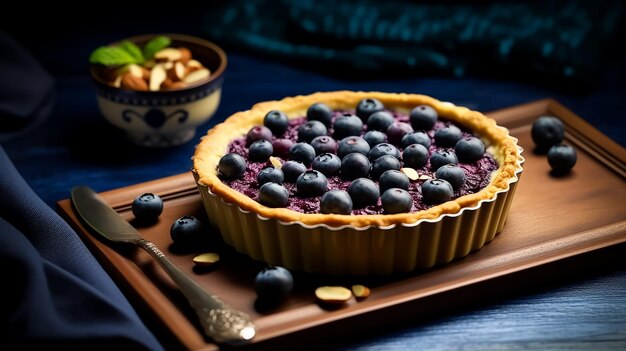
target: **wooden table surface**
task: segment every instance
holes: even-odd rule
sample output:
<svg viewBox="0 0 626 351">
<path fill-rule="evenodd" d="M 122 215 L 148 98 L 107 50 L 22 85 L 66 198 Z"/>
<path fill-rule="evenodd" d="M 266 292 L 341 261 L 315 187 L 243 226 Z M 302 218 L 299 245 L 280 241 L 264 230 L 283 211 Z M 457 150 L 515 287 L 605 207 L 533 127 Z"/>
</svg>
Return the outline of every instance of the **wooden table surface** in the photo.
<svg viewBox="0 0 626 351">
<path fill-rule="evenodd" d="M 183 146 L 164 150 L 144 150 L 128 144 L 121 132 L 108 125 L 98 114 L 94 92 L 86 74 L 76 75 L 57 74 L 57 108 L 44 124 L 29 135 L 4 144 L 5 150 L 29 184 L 51 206 L 68 197 L 71 187 L 78 184 L 90 185 L 97 191 L 105 191 L 188 171 L 194 144 L 207 129 L 233 112 L 246 109 L 256 102 L 316 91 L 340 89 L 422 93 L 482 111 L 489 111 L 552 96 L 607 134 L 611 135 L 624 145 L 624 123 L 616 121 L 613 126 L 608 115 L 595 113 L 593 108 L 601 102 L 616 111 L 626 110 L 624 85 L 613 85 L 610 91 L 600 88 L 600 95 L 577 96 L 539 86 L 522 83 L 469 78 L 465 79 L 415 78 L 384 80 L 345 81 L 243 55 L 232 54 L 225 79 L 222 103 L 214 120 L 201 127 L 195 139 Z M 407 312 L 415 319 L 398 324 L 393 320 L 379 320 L 380 327 L 370 332 L 334 340 L 317 340 L 325 345 L 324 349 L 359 350 L 626 350 L 626 249 L 623 245 L 610 252 L 602 252 L 599 257 L 581 257 L 583 262 L 568 262 L 554 268 L 557 273 L 551 280 L 528 286 L 517 286 L 511 291 L 488 301 L 472 301 L 434 315 L 412 310 Z M 105 151 L 84 148 L 95 143 L 101 144 Z M 462 303 L 464 296 L 456 296 Z"/>
</svg>

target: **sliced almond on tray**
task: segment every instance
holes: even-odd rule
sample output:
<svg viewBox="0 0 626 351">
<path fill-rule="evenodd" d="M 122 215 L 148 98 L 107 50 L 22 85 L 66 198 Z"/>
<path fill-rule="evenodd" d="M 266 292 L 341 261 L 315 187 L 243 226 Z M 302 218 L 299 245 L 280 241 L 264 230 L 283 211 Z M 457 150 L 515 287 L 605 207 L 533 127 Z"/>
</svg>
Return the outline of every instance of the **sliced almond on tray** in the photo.
<svg viewBox="0 0 626 351">
<path fill-rule="evenodd" d="M 198 255 L 193 258 L 193 261 L 196 266 L 203 267 L 208 267 L 213 265 L 219 262 L 220 258 L 219 254 L 215 253 L 205 253 Z"/>
<path fill-rule="evenodd" d="M 371 290 L 367 287 L 363 285 L 353 285 L 351 288 L 353 294 L 358 300 L 362 300 L 366 298 L 371 294 Z"/>
<path fill-rule="evenodd" d="M 325 303 L 332 304 L 339 304 L 347 302 L 352 296 L 352 292 L 351 290 L 341 286 L 324 286 L 316 288 L 315 293 L 316 297 L 321 301 Z"/>
</svg>

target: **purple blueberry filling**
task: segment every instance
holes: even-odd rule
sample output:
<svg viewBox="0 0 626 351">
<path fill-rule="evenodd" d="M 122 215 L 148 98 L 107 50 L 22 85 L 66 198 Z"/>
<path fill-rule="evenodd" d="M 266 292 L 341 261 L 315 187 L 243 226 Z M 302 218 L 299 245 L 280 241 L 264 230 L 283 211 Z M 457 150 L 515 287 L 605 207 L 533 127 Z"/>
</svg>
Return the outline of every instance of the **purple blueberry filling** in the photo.
<svg viewBox="0 0 626 351">
<path fill-rule="evenodd" d="M 472 162 L 468 163 L 459 162 L 458 166 L 465 172 L 465 182 L 454 191 L 452 198 L 478 192 L 489 183 L 491 173 L 499 167 L 490 154 L 485 152 L 483 156 Z M 271 165 L 270 161 L 258 162 L 248 162 L 244 174 L 240 179 L 221 179 L 224 183 L 230 187 L 255 200 L 259 200 L 260 187 L 257 181 L 257 176 L 262 169 Z M 303 213 L 320 213 L 320 196 L 308 197 L 299 196 L 297 190 L 295 182 L 284 182 L 283 186 L 289 191 L 289 200 L 286 208 Z M 408 192 L 413 200 L 410 212 L 414 212 L 427 209 L 435 205 L 423 201 L 422 190 L 421 188 L 424 180 L 410 181 Z M 447 147 L 438 146 L 435 141 L 435 131 L 453 125 L 450 121 L 439 118 L 432 129 L 425 132 L 431 140 L 428 150 L 430 155 L 441 149 L 449 150 L 454 152 L 454 145 Z M 298 129 L 308 121 L 305 116 L 290 120 L 286 132 L 279 137 L 283 139 L 289 139 L 295 144 L 298 140 Z M 246 145 L 246 135 L 232 141 L 228 148 L 228 152 L 239 154 L 246 160 L 250 160 L 249 149 Z M 340 175 L 328 176 L 328 189 L 338 189 L 347 191 L 353 180 L 343 179 Z M 352 215 L 369 214 L 380 214 L 385 213 L 380 197 L 376 204 L 361 208 L 352 209 Z M 435 178 L 435 170 L 431 170 L 430 159 L 421 167 L 416 169 L 419 174 Z M 410 125 L 409 114 L 392 112 L 396 122 L 401 122 Z M 347 113 L 355 115 L 356 111 L 333 111 L 333 121 Z M 462 138 L 474 136 L 467 129 L 457 126 L 461 130 Z M 362 128 L 361 136 L 369 130 L 365 123 Z M 327 132 L 328 137 L 333 135 L 333 128 L 329 127 Z M 402 151 L 399 141 L 396 146 Z M 277 136 L 272 136 L 272 141 L 276 140 Z M 283 158 L 283 162 L 287 160 Z"/>
</svg>

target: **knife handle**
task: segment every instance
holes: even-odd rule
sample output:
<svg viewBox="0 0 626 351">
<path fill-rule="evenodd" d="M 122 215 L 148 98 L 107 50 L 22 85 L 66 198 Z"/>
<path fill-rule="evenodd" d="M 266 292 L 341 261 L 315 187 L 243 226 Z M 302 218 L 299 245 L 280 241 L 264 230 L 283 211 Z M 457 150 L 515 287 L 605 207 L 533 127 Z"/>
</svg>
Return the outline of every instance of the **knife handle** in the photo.
<svg viewBox="0 0 626 351">
<path fill-rule="evenodd" d="M 196 313 L 206 334 L 218 343 L 237 344 L 244 343 L 250 340 L 256 333 L 255 327 L 250 318 L 246 313 L 232 308 L 210 293 L 187 275 L 172 263 L 155 244 L 147 240 L 142 239 L 136 243 L 148 252 L 151 256 L 155 258 L 170 277 L 178 286 L 187 299 L 189 303 Z"/>
</svg>

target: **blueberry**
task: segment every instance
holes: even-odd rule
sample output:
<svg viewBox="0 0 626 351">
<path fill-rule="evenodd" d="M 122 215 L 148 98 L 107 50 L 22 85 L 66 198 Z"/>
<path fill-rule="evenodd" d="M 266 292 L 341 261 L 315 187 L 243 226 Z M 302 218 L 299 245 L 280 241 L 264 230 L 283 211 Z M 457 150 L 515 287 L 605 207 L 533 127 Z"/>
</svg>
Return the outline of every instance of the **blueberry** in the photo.
<svg viewBox="0 0 626 351">
<path fill-rule="evenodd" d="M 383 155 L 372 162 L 371 169 L 369 174 L 371 178 L 375 180 L 379 178 L 385 171 L 392 170 L 400 170 L 401 164 L 398 159 L 391 155 Z"/>
<path fill-rule="evenodd" d="M 422 185 L 422 192 L 423 198 L 425 203 L 434 204 L 442 203 L 448 201 L 452 199 L 453 193 L 453 188 L 451 184 L 447 181 L 443 179 L 427 179 Z"/>
<path fill-rule="evenodd" d="M 376 112 L 384 110 L 384 106 L 379 100 L 371 98 L 362 99 L 357 105 L 356 110 L 357 116 L 365 123 L 371 115 Z"/>
<path fill-rule="evenodd" d="M 137 219 L 141 221 L 150 222 L 155 221 L 161 214 L 163 210 L 163 202 L 161 198 L 157 195 L 152 193 L 145 193 L 135 198 L 131 206 L 132 212 Z"/>
<path fill-rule="evenodd" d="M 551 146 L 556 145 L 562 142 L 564 138 L 564 124 L 558 118 L 550 116 L 541 116 L 533 123 L 531 131 L 531 136 L 537 148 L 537 150 L 543 153 L 547 152 Z"/>
<path fill-rule="evenodd" d="M 246 162 L 244 158 L 238 154 L 232 153 L 228 153 L 220 158 L 218 165 L 218 170 L 221 176 L 228 179 L 237 179 L 242 178 L 244 174 L 247 166 Z"/>
<path fill-rule="evenodd" d="M 316 155 L 315 150 L 311 145 L 303 142 L 298 142 L 291 147 L 289 151 L 289 158 L 292 160 L 301 162 L 307 166 L 311 164 Z"/>
<path fill-rule="evenodd" d="M 353 204 L 352 200 L 350 196 L 346 191 L 338 189 L 330 190 L 323 194 L 320 201 L 320 212 L 324 214 L 349 214 L 352 212 Z"/>
<path fill-rule="evenodd" d="M 257 175 L 257 182 L 259 186 L 261 186 L 266 183 L 271 182 L 282 184 L 284 180 L 284 172 L 280 169 L 270 166 L 262 169 Z"/>
<path fill-rule="evenodd" d="M 386 133 L 388 142 L 394 145 L 400 145 L 402 138 L 407 134 L 415 132 L 414 131 L 410 124 L 399 122 L 395 122 L 389 126 L 385 132 Z"/>
<path fill-rule="evenodd" d="M 263 139 L 259 139 L 252 143 L 249 148 L 249 159 L 254 162 L 263 162 L 267 161 L 269 157 L 273 154 L 273 147 L 271 142 Z"/>
<path fill-rule="evenodd" d="M 381 202 L 383 207 L 384 213 L 389 214 L 403 213 L 407 213 L 411 211 L 413 203 L 413 199 L 407 190 L 402 189 L 398 188 L 391 188 L 385 191 L 384 191 L 381 197 Z"/>
<path fill-rule="evenodd" d="M 376 205 L 377 201 L 380 196 L 380 193 L 377 185 L 371 180 L 367 178 L 357 178 L 352 182 L 348 188 L 348 193 L 352 199 L 354 208 L 363 208 L 372 205 Z"/>
<path fill-rule="evenodd" d="M 303 163 L 293 160 L 289 160 L 282 165 L 281 169 L 283 172 L 285 181 L 290 183 L 294 183 L 301 174 L 307 171 L 307 167 Z"/>
<path fill-rule="evenodd" d="M 193 216 L 182 216 L 173 222 L 170 228 L 170 236 L 173 242 L 178 245 L 190 245 L 198 242 L 202 239 L 203 229 L 203 225 L 200 220 Z"/>
<path fill-rule="evenodd" d="M 246 135 L 246 144 L 247 146 L 251 145 L 254 141 L 261 139 L 267 140 L 270 141 L 272 140 L 272 133 L 270 129 L 264 126 L 255 126 L 250 129 Z"/>
<path fill-rule="evenodd" d="M 325 136 L 319 136 L 313 139 L 310 144 L 314 149 L 317 155 L 324 153 L 335 153 L 337 148 L 337 142 L 332 138 L 328 136 L 324 135 Z"/>
<path fill-rule="evenodd" d="M 287 158 L 289 154 L 289 149 L 293 146 L 293 142 L 289 139 L 276 139 L 272 141 L 273 153 L 273 155 L 276 156 L 283 158 Z"/>
<path fill-rule="evenodd" d="M 323 136 L 327 134 L 327 128 L 322 122 L 313 120 L 314 121 L 309 121 L 302 125 L 298 129 L 298 142 L 305 142 L 309 143 L 315 138 L 319 136 Z"/>
<path fill-rule="evenodd" d="M 435 172 L 437 179 L 442 179 L 448 181 L 452 186 L 454 190 L 458 190 L 466 181 L 466 177 L 464 172 L 462 168 L 452 164 L 448 164 L 441 167 Z"/>
<path fill-rule="evenodd" d="M 555 175 L 559 175 L 566 174 L 573 168 L 577 161 L 577 154 L 574 148 L 568 145 L 564 144 L 558 144 L 560 145 L 555 145 L 550 148 L 547 154 L 547 158 L 550 165 Z"/>
<path fill-rule="evenodd" d="M 306 115 L 308 120 L 311 121 L 315 120 L 323 123 L 326 127 L 330 127 L 332 122 L 333 112 L 331 108 L 327 105 L 323 103 L 314 103 L 308 107 Z"/>
<path fill-rule="evenodd" d="M 299 195 L 303 197 L 308 197 L 319 196 L 327 191 L 328 183 L 326 176 L 320 172 L 315 170 L 308 170 L 299 176 L 296 182 L 297 191 Z"/>
<path fill-rule="evenodd" d="M 439 149 L 434 152 L 430 157 L 430 164 L 431 170 L 435 171 L 441 167 L 447 164 L 458 164 L 458 160 L 454 152 L 450 150 L 444 149 Z"/>
<path fill-rule="evenodd" d="M 453 125 L 450 125 L 443 128 L 437 130 L 434 135 L 434 139 L 436 144 L 441 147 L 454 147 L 457 142 L 462 138 L 462 131 L 457 127 Z"/>
<path fill-rule="evenodd" d="M 381 193 L 384 193 L 387 189 L 394 188 L 398 188 L 408 190 L 410 185 L 410 181 L 408 177 L 405 173 L 398 170 L 388 170 L 383 173 L 380 177 L 379 182 L 379 188 Z"/>
<path fill-rule="evenodd" d="M 284 112 L 277 110 L 272 110 L 267 113 L 264 118 L 263 123 L 266 127 L 270 129 L 274 135 L 278 137 L 284 134 L 287 129 L 289 125 L 289 121 L 287 116 Z"/>
<path fill-rule="evenodd" d="M 386 142 L 387 138 L 386 134 L 382 132 L 378 131 L 368 131 L 363 135 L 363 139 L 367 141 L 370 146 L 371 147 L 372 147 L 380 143 Z"/>
<path fill-rule="evenodd" d="M 402 160 L 405 166 L 416 169 L 423 167 L 429 159 L 429 153 L 428 149 L 421 144 L 411 144 L 404 149 L 402 153 Z"/>
<path fill-rule="evenodd" d="M 289 191 L 285 187 L 278 183 L 273 182 L 269 182 L 264 184 L 260 187 L 259 194 L 259 202 L 264 205 L 270 207 L 276 208 L 281 207 L 286 207 L 289 201 Z"/>
<path fill-rule="evenodd" d="M 341 171 L 341 175 L 343 179 L 351 180 L 363 177 L 367 177 L 370 170 L 370 163 L 368 158 L 364 154 L 354 152 L 347 155 L 342 159 Z"/>
<path fill-rule="evenodd" d="M 472 163 L 482 158 L 485 151 L 485 147 L 482 141 L 478 138 L 469 136 L 459 140 L 456 144 L 454 149 L 457 157 L 460 162 L 467 163 Z"/>
<path fill-rule="evenodd" d="M 438 118 L 438 113 L 431 106 L 425 105 L 421 105 L 416 107 L 411 111 L 410 116 L 410 122 L 414 130 L 421 130 L 426 131 L 432 129 L 436 122 Z"/>
<path fill-rule="evenodd" d="M 319 171 L 328 177 L 338 174 L 341 167 L 341 159 L 337 155 L 329 153 L 324 153 L 317 156 L 312 163 L 312 169 Z"/>
<path fill-rule="evenodd" d="M 378 111 L 371 114 L 367 120 L 368 130 L 373 130 L 384 131 L 395 121 L 394 116 L 390 113 L 386 111 Z"/>
<path fill-rule="evenodd" d="M 340 140 L 349 136 L 358 136 L 362 133 L 363 123 L 359 117 L 349 114 L 345 114 L 342 116 L 337 118 L 334 123 L 333 128 L 334 129 L 333 134 L 334 138 Z"/>
<path fill-rule="evenodd" d="M 368 154 L 369 158 L 373 161 L 380 157 L 384 155 L 390 155 L 396 158 L 400 159 L 400 152 L 395 146 L 388 143 L 380 143 L 371 148 Z"/>
<path fill-rule="evenodd" d="M 341 158 L 345 157 L 346 155 L 351 153 L 356 152 L 366 155 L 370 152 L 370 147 L 368 143 L 363 138 L 356 136 L 350 136 L 341 140 L 338 144 L 337 151 L 337 155 Z"/>
<path fill-rule="evenodd" d="M 402 139 L 401 141 L 401 145 L 404 149 L 405 148 L 410 145 L 415 144 L 420 144 L 424 146 L 424 147 L 428 149 L 430 147 L 431 143 L 430 137 L 425 133 L 423 132 L 413 132 L 415 133 L 410 133 L 405 135 Z"/>
<path fill-rule="evenodd" d="M 254 287 L 259 302 L 270 304 L 278 304 L 284 302 L 291 294 L 294 284 L 294 280 L 292 275 L 289 270 L 279 266 L 268 266 L 262 270 L 255 276 Z"/>
</svg>

